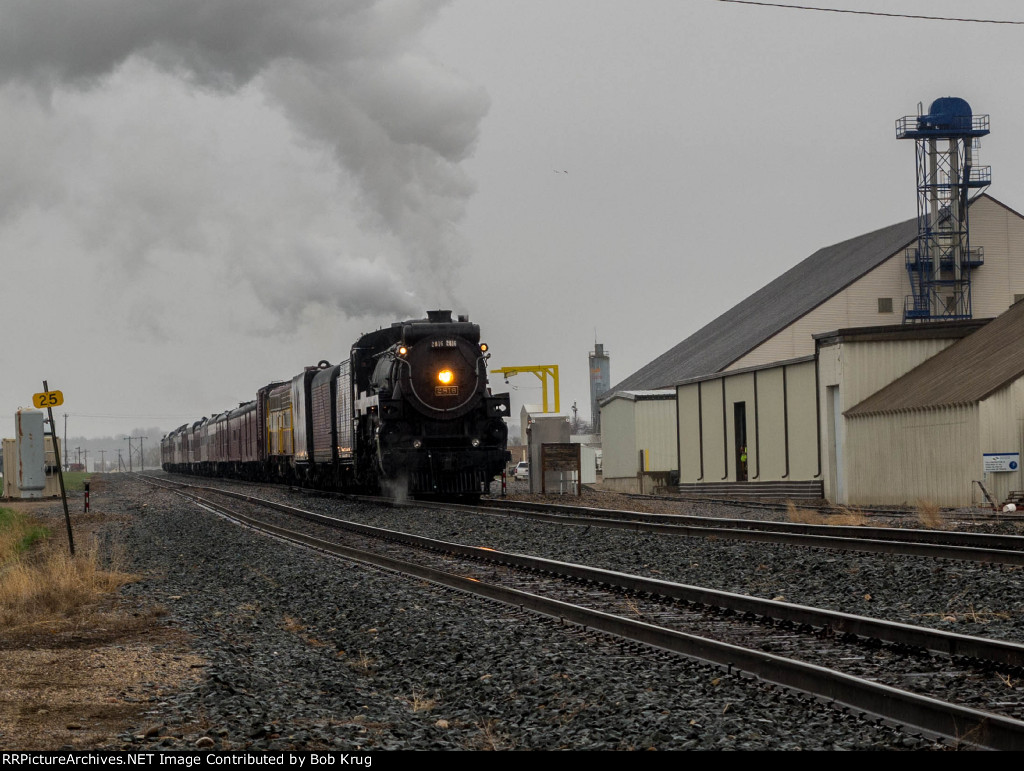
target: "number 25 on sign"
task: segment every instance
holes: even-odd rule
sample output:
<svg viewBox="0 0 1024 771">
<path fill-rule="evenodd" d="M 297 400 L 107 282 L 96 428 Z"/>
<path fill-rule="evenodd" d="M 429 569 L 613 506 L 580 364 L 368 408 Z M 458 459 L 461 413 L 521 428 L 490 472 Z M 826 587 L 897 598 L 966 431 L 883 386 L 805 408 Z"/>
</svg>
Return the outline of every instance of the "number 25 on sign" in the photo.
<svg viewBox="0 0 1024 771">
<path fill-rule="evenodd" d="M 58 390 L 35 393 L 32 400 L 36 408 L 43 408 L 59 406 L 63 404 L 64 400 L 62 392 Z"/>
</svg>

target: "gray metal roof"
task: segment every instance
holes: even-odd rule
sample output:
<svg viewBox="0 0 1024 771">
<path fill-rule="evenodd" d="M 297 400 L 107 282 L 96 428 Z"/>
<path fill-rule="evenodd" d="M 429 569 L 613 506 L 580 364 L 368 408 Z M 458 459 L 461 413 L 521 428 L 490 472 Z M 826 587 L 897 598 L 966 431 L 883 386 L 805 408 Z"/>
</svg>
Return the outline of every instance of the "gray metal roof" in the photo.
<svg viewBox="0 0 1024 771">
<path fill-rule="evenodd" d="M 675 399 L 677 392 L 673 389 L 661 389 L 655 390 L 633 390 L 625 391 L 619 390 L 606 392 L 599 397 L 599 403 L 603 406 L 613 400 L 619 398 L 631 401 L 636 401 L 666 399 Z"/>
<path fill-rule="evenodd" d="M 678 344 L 613 387 L 610 391 L 667 388 L 687 379 L 712 374 L 720 371 L 911 244 L 917 237 L 917 219 L 912 219 L 819 250 Z"/>
<path fill-rule="evenodd" d="M 915 409 L 977 403 L 1024 375 L 1024 301 L 1021 301 L 977 331 L 955 343 L 844 413 L 851 417 Z"/>
</svg>

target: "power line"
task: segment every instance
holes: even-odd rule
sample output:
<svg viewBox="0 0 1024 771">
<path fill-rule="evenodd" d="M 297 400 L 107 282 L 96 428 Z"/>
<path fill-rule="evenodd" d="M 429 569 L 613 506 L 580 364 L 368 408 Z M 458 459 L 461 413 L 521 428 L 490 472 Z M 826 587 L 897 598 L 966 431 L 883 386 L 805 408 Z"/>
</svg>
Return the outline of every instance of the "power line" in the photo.
<svg viewBox="0 0 1024 771">
<path fill-rule="evenodd" d="M 102 414 L 68 413 L 70 417 L 75 418 L 105 419 L 126 420 L 154 419 L 177 420 L 187 420 L 195 416 L 181 415 L 124 415 Z"/>
<path fill-rule="evenodd" d="M 938 21 L 1011 25 L 1024 25 L 1024 21 L 934 16 L 874 11 L 843 9 L 764 2 L 756 0 L 716 0 L 720 2 L 794 10 L 823 12 L 856 15 Z"/>
</svg>

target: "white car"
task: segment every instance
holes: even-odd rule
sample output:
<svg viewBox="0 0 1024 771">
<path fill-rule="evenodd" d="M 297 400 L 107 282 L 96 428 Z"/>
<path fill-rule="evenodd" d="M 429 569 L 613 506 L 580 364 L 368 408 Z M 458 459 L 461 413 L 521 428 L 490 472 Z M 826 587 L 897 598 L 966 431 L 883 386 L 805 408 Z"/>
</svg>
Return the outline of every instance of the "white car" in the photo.
<svg viewBox="0 0 1024 771">
<path fill-rule="evenodd" d="M 521 461 L 515 468 L 513 475 L 515 480 L 529 480 L 529 463 L 525 461 Z"/>
</svg>

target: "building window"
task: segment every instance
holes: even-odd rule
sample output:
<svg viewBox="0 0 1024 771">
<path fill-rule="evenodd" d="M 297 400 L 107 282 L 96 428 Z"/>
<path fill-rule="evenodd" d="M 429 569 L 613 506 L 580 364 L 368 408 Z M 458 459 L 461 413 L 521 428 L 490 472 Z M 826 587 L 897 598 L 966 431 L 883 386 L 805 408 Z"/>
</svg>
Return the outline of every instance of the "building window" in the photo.
<svg viewBox="0 0 1024 771">
<path fill-rule="evenodd" d="M 886 297 L 884 298 L 878 298 L 878 313 L 893 313 L 893 301 L 891 297 Z"/>
</svg>

